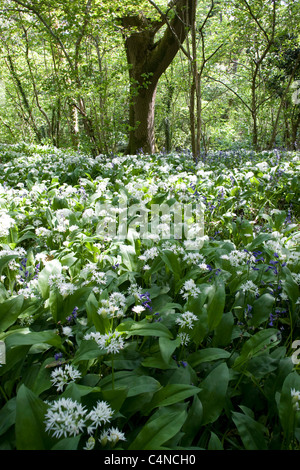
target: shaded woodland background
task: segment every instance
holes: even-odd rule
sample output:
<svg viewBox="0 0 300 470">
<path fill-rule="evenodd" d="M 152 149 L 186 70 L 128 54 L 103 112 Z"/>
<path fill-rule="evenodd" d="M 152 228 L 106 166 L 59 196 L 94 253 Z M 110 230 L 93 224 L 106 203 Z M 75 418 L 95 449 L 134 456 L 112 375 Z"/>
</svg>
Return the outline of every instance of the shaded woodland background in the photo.
<svg viewBox="0 0 300 470">
<path fill-rule="evenodd" d="M 117 2 L 94 0 L 64 1 L 38 1 L 0 0 L 0 77 L 1 89 L 0 112 L 0 139 L 1 143 L 33 142 L 77 149 L 94 155 L 113 152 L 158 152 L 190 149 L 195 157 L 211 149 L 218 150 L 242 148 L 259 150 L 277 147 L 294 150 L 299 148 L 300 109 L 297 90 L 300 77 L 300 45 L 299 41 L 300 3 L 294 0 L 228 0 L 210 1 L 196 0 L 159 1 L 141 0 Z"/>
</svg>

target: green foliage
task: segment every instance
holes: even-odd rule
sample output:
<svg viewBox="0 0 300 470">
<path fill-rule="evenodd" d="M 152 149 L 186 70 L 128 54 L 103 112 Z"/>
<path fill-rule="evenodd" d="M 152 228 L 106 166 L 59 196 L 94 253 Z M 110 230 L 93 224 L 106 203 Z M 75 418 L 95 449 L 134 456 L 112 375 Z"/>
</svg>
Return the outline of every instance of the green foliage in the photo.
<svg viewBox="0 0 300 470">
<path fill-rule="evenodd" d="M 129 131 L 139 126 L 138 122 L 129 125 L 130 89 L 129 70 L 132 64 L 128 63 L 124 46 L 124 38 L 143 29 L 153 30 L 153 50 L 167 26 L 157 27 L 164 17 L 171 21 L 175 14 L 174 9 L 168 7 L 165 1 L 150 2 L 146 0 L 115 2 L 106 1 L 78 2 L 67 1 L 63 3 L 53 0 L 49 3 L 11 0 L 0 3 L 1 16 L 0 99 L 0 141 L 7 143 L 22 141 L 73 149 L 96 155 L 113 151 L 126 152 Z M 299 3 L 291 0 L 283 2 L 241 1 L 213 2 L 197 2 L 196 15 L 196 53 L 195 62 L 201 74 L 201 153 L 206 153 L 209 149 L 222 150 L 255 147 L 254 133 L 258 139 L 257 148 L 271 148 L 278 146 L 294 149 L 299 145 L 299 112 L 292 99 L 292 86 L 299 78 L 299 21 Z M 159 150 L 191 149 L 191 118 L 189 105 L 192 93 L 191 52 L 193 48 L 189 37 L 159 82 L 155 109 L 157 146 Z M 151 72 L 145 72 L 141 88 L 148 87 L 151 80 Z M 54 208 L 63 201 L 53 200 Z M 74 178 L 77 172 L 76 165 L 73 169 Z"/>
<path fill-rule="evenodd" d="M 20 144 L 12 146 L 1 145 L 0 178 L 0 339 L 5 344 L 6 360 L 0 367 L 0 449 L 79 450 L 88 448 L 126 450 L 178 450 L 182 449 L 239 450 L 299 449 L 299 413 L 300 391 L 299 366 L 292 360 L 293 344 L 299 337 L 299 213 L 298 208 L 299 154 L 291 152 L 214 152 L 197 164 L 185 155 L 91 157 L 69 151 Z M 127 217 L 128 236 L 122 239 L 103 232 L 104 221 L 120 213 L 119 195 L 126 196 L 128 205 L 134 204 L 149 216 L 147 228 L 151 227 L 151 204 L 174 210 L 175 202 L 183 204 L 202 203 L 205 225 L 203 243 L 195 248 L 187 237 L 163 238 L 166 222 L 174 231 L 175 221 L 168 213 L 161 216 L 158 235 L 141 237 L 141 220 Z"/>
</svg>

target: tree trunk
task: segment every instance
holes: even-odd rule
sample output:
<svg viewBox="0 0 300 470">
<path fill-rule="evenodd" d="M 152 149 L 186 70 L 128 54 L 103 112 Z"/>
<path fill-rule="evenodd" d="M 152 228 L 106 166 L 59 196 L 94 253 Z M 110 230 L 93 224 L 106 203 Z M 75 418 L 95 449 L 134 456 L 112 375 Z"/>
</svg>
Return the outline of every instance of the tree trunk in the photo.
<svg viewBox="0 0 300 470">
<path fill-rule="evenodd" d="M 146 153 L 156 153 L 154 120 L 155 102 L 157 86 L 159 79 L 173 60 L 185 39 L 189 30 L 194 9 L 196 8 L 197 0 L 178 0 L 174 2 L 175 14 L 170 22 L 161 11 L 161 21 L 151 21 L 142 15 L 122 18 L 123 32 L 125 39 L 125 46 L 129 68 L 130 86 L 129 125 L 129 139 L 128 152 L 133 154 L 140 150 Z M 155 44 L 154 39 L 156 34 L 166 23 L 167 27 L 162 37 Z M 125 32 L 135 29 L 129 36 Z M 154 2 L 149 2 L 157 8 Z"/>
<path fill-rule="evenodd" d="M 136 86 L 133 85 L 131 89 L 131 94 L 137 95 L 133 98 L 133 102 L 130 107 L 129 136 L 129 146 L 128 151 L 132 154 L 137 152 L 135 151 L 142 151 L 146 153 L 155 153 L 156 149 L 155 138 L 154 116 L 155 112 L 156 83 L 148 88 L 136 93 Z"/>
</svg>

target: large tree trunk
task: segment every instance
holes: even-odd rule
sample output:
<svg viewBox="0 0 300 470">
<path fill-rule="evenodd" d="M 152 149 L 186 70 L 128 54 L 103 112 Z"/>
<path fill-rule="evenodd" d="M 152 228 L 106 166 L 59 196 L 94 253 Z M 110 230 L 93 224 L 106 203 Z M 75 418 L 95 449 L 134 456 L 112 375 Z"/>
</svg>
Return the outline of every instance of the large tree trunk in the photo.
<svg viewBox="0 0 300 470">
<path fill-rule="evenodd" d="M 130 126 L 129 131 L 130 135 L 128 152 L 132 154 L 138 151 L 142 151 L 146 153 L 155 153 L 156 148 L 155 139 L 155 132 L 154 119 L 155 109 L 156 87 L 152 85 L 149 88 L 139 91 L 133 100 L 133 102 L 130 107 Z M 135 93 L 136 89 L 133 85 L 131 92 Z"/>
<path fill-rule="evenodd" d="M 171 3 L 175 8 L 175 15 L 171 21 L 161 12 L 161 21 L 151 21 L 142 15 L 122 18 L 122 23 L 124 30 L 126 54 L 129 67 L 130 87 L 129 132 L 129 139 L 128 152 L 132 154 L 141 151 L 148 153 L 156 153 L 154 119 L 155 101 L 157 86 L 160 77 L 171 63 L 185 39 L 191 24 L 194 9 L 196 8 L 197 0 L 178 0 Z M 154 39 L 156 34 L 165 23 L 167 27 L 162 37 L 155 44 Z M 134 33 L 128 34 L 133 27 Z"/>
</svg>

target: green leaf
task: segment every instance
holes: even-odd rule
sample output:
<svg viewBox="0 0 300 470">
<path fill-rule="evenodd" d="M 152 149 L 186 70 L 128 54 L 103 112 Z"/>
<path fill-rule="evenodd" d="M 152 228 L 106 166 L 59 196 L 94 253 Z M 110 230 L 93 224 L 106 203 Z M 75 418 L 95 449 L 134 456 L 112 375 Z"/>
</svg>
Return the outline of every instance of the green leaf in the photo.
<svg viewBox="0 0 300 470">
<path fill-rule="evenodd" d="M 145 358 L 141 363 L 143 367 L 146 367 L 160 369 L 164 370 L 173 369 L 177 369 L 177 365 L 175 361 L 174 361 L 171 357 L 167 363 L 162 357 L 160 352 L 156 354 L 152 354 L 151 356 Z"/>
<path fill-rule="evenodd" d="M 278 369 L 278 362 L 277 360 L 272 358 L 267 352 L 266 354 L 262 354 L 258 356 L 256 356 L 250 359 L 247 366 L 247 371 L 255 377 L 255 378 L 260 379 L 268 374 Z"/>
<path fill-rule="evenodd" d="M 194 439 L 198 434 L 200 429 L 203 416 L 203 407 L 201 402 L 197 394 L 193 398 L 193 402 L 188 412 L 187 418 L 183 426 L 182 431 L 185 433 L 181 440 L 181 445 L 186 447 L 191 446 Z"/>
<path fill-rule="evenodd" d="M 14 324 L 18 317 L 22 311 L 24 300 L 24 296 L 18 296 L 0 303 L 0 331 L 4 331 L 8 328 L 13 324 Z"/>
<path fill-rule="evenodd" d="M 46 343 L 53 346 L 60 347 L 61 345 L 61 340 L 54 330 L 44 330 L 46 331 L 34 332 L 28 332 L 26 331 L 22 333 L 18 332 L 10 334 L 5 340 L 7 351 L 11 348 L 18 346 L 39 344 L 40 343 Z"/>
<path fill-rule="evenodd" d="M 262 330 L 250 337 L 244 344 L 241 350 L 241 354 L 237 357 L 233 365 L 233 369 L 239 369 L 247 363 L 250 359 L 256 355 L 260 354 L 271 348 L 275 346 L 279 343 L 278 330 L 274 329 L 265 329 L 267 330 Z"/>
<path fill-rule="evenodd" d="M 67 296 L 67 298 L 63 300 L 62 312 L 59 316 L 59 320 L 63 321 L 71 314 L 75 307 L 78 307 L 78 311 L 82 311 L 85 307 L 85 305 L 90 295 L 93 288 L 91 287 L 86 286 L 78 289 L 72 294 Z"/>
<path fill-rule="evenodd" d="M 221 320 L 219 324 L 215 329 L 213 339 L 213 343 L 212 343 L 214 347 L 224 347 L 230 344 L 231 341 L 234 324 L 234 318 L 232 312 L 228 312 L 223 315 Z"/>
<path fill-rule="evenodd" d="M 67 208 L 68 206 L 68 202 L 66 198 L 63 198 L 56 196 L 53 199 L 52 203 L 52 207 L 55 211 L 60 209 Z"/>
<path fill-rule="evenodd" d="M 68 253 L 68 254 L 60 258 L 60 263 L 61 261 L 62 266 L 66 266 L 70 267 L 79 260 L 75 257 L 73 253 Z"/>
<path fill-rule="evenodd" d="M 23 362 L 24 362 L 29 349 L 30 349 L 30 345 L 25 345 L 27 346 L 22 346 L 15 348 L 7 349 L 6 352 L 6 364 L 0 367 L 0 376 L 5 375 L 9 370 L 13 369 L 17 369 L 16 365 L 20 366 L 18 365 Z"/>
<path fill-rule="evenodd" d="M 216 348 L 206 348 L 191 354 L 191 355 L 188 356 L 188 362 L 193 368 L 204 362 L 209 362 L 222 359 L 226 359 L 230 357 L 230 353 L 229 352 L 222 349 Z"/>
<path fill-rule="evenodd" d="M 16 401 L 16 446 L 17 450 L 43 450 L 51 448 L 52 440 L 47 434 L 45 430 L 44 417 L 47 410 L 47 405 L 30 390 L 25 385 L 21 385 L 18 391 Z"/>
<path fill-rule="evenodd" d="M 107 360 L 103 361 L 103 362 L 111 367 L 112 365 L 112 359 L 113 361 L 113 365 L 115 370 L 133 370 L 138 368 L 143 358 L 143 356 L 139 353 L 137 349 L 137 345 L 138 345 L 136 341 L 128 342 L 123 350 L 119 351 L 117 355 L 112 354 L 107 356 Z"/>
<path fill-rule="evenodd" d="M 31 389 L 38 397 L 42 392 L 51 388 L 52 384 L 50 379 L 51 369 L 46 366 L 54 362 L 52 357 L 46 359 L 40 367 L 40 369 L 32 386 Z"/>
<path fill-rule="evenodd" d="M 80 344 L 79 348 L 77 349 L 74 357 L 72 361 L 73 364 L 76 364 L 83 360 L 89 360 L 94 359 L 106 353 L 106 351 L 105 350 L 101 350 L 97 344 L 94 340 L 83 340 Z"/>
<path fill-rule="evenodd" d="M 49 276 L 51 275 L 60 274 L 62 269 L 60 262 L 57 260 L 48 261 L 45 267 L 40 273 L 38 277 L 38 284 L 41 294 L 43 298 L 44 299 L 48 298 L 50 289 L 49 282 Z"/>
<path fill-rule="evenodd" d="M 199 398 L 203 406 L 203 417 L 201 425 L 205 425 L 216 421 L 220 415 L 224 406 L 229 380 L 229 371 L 226 363 L 222 363 L 214 368 L 208 375 L 199 385 L 201 389 L 199 393 Z"/>
<path fill-rule="evenodd" d="M 74 437 L 64 438 L 60 440 L 50 449 L 52 450 L 77 450 L 81 436 L 80 435 Z"/>
<path fill-rule="evenodd" d="M 38 238 L 35 233 L 31 231 L 27 231 L 24 235 L 19 238 L 18 237 L 17 244 L 19 244 L 23 241 L 29 239 L 35 239 L 37 240 Z"/>
<path fill-rule="evenodd" d="M 159 382 L 152 377 L 143 375 L 141 376 L 136 375 L 136 373 L 132 371 L 119 371 L 114 374 L 114 390 L 128 388 L 128 397 L 135 396 L 143 393 L 150 392 L 156 392 L 161 386 Z M 100 381 L 101 390 L 112 390 L 112 376 L 110 375 Z"/>
<path fill-rule="evenodd" d="M 120 253 L 122 257 L 122 264 L 124 264 L 129 271 L 135 271 L 136 265 L 136 253 L 134 247 L 129 245 L 123 245 L 123 244 L 119 247 L 120 249 Z"/>
<path fill-rule="evenodd" d="M 259 423 L 249 416 L 242 413 L 234 412 L 232 414 L 232 419 L 236 426 L 244 446 L 245 450 L 267 450 L 267 445 L 264 436 L 265 427 L 260 423 Z"/>
<path fill-rule="evenodd" d="M 251 243 L 246 246 L 246 247 L 248 250 L 249 251 L 253 251 L 258 248 L 258 247 L 263 246 L 263 242 L 272 238 L 273 237 L 269 234 L 262 233 L 255 237 L 254 239 Z"/>
<path fill-rule="evenodd" d="M 16 416 L 16 397 L 14 397 L 11 399 L 1 408 L 0 413 L 0 436 L 4 434 L 11 426 L 15 424 Z"/>
<path fill-rule="evenodd" d="M 175 349 L 180 346 L 180 338 L 174 339 L 176 340 L 171 340 L 168 338 L 164 337 L 160 337 L 159 340 L 159 345 L 162 359 L 168 364 Z"/>
<path fill-rule="evenodd" d="M 187 415 L 185 409 L 179 411 L 175 408 L 170 407 L 166 408 L 163 408 L 157 411 L 146 423 L 129 447 L 128 450 L 157 450 L 166 442 L 179 432 L 186 419 Z"/>
<path fill-rule="evenodd" d="M 177 255 L 171 251 L 167 250 L 164 250 L 161 254 L 161 258 L 165 263 L 173 274 L 174 274 L 176 279 L 179 279 L 181 276 L 181 268 L 180 263 L 178 259 L 178 255 Z"/>
<path fill-rule="evenodd" d="M 159 407 L 167 406 L 183 401 L 187 398 L 192 396 L 198 394 L 200 390 L 199 388 L 191 385 L 185 384 L 169 384 L 159 390 L 154 394 L 153 398 L 147 407 L 144 408 L 148 415 L 154 408 Z"/>
<path fill-rule="evenodd" d="M 212 286 L 212 288 L 208 294 L 208 304 L 207 308 L 208 322 L 208 326 L 210 330 L 214 330 L 218 326 L 221 321 L 224 312 L 225 302 L 225 284 L 220 282 L 216 285 Z"/>
<path fill-rule="evenodd" d="M 7 255 L 0 258 L 0 276 L 2 273 L 2 271 L 4 268 L 8 263 L 10 261 L 14 259 L 18 258 L 18 255 Z"/>
<path fill-rule="evenodd" d="M 63 297 L 56 288 L 50 290 L 49 299 L 48 303 L 53 319 L 56 324 L 58 321 L 62 321 L 63 303 Z"/>
<path fill-rule="evenodd" d="M 213 432 L 211 430 L 211 434 L 210 439 L 208 443 L 208 450 L 223 450 L 223 446 L 220 440 L 217 435 Z"/>
<path fill-rule="evenodd" d="M 259 297 L 259 298 L 255 300 L 253 304 L 252 317 L 249 323 L 250 325 L 254 326 L 258 326 L 265 321 L 269 319 L 270 315 L 272 312 L 275 299 L 271 294 L 267 293 L 263 294 Z"/>
<path fill-rule="evenodd" d="M 293 403 L 292 399 L 291 390 L 294 389 L 297 391 L 300 391 L 300 377 L 298 372 L 294 371 L 288 374 L 283 383 L 278 408 L 278 412 L 280 420 L 286 439 L 289 441 L 294 431 L 294 427 L 297 423 L 296 417 L 296 413 L 293 407 Z"/>
<path fill-rule="evenodd" d="M 119 411 L 128 395 L 128 390 L 127 388 L 121 389 L 116 390 L 102 390 L 103 400 L 107 401 L 110 405 L 114 412 L 115 413 Z"/>
<path fill-rule="evenodd" d="M 282 273 L 284 277 L 283 284 L 283 289 L 288 296 L 291 301 L 292 301 L 293 305 L 295 305 L 299 298 L 299 287 L 298 285 L 293 278 L 290 271 L 287 267 L 283 267 L 285 268 L 282 268 Z"/>
<path fill-rule="evenodd" d="M 198 320 L 195 324 L 190 334 L 193 341 L 198 347 L 200 346 L 206 336 L 209 332 L 208 323 L 208 318 L 206 309 L 203 307 L 198 315 Z"/>
<path fill-rule="evenodd" d="M 127 322 L 122 324 L 118 326 L 118 331 L 126 331 L 128 337 L 133 336 L 145 336 L 162 337 L 172 339 L 172 335 L 167 327 L 160 323 L 150 323 L 146 320 L 143 320 L 139 322 Z"/>
</svg>

